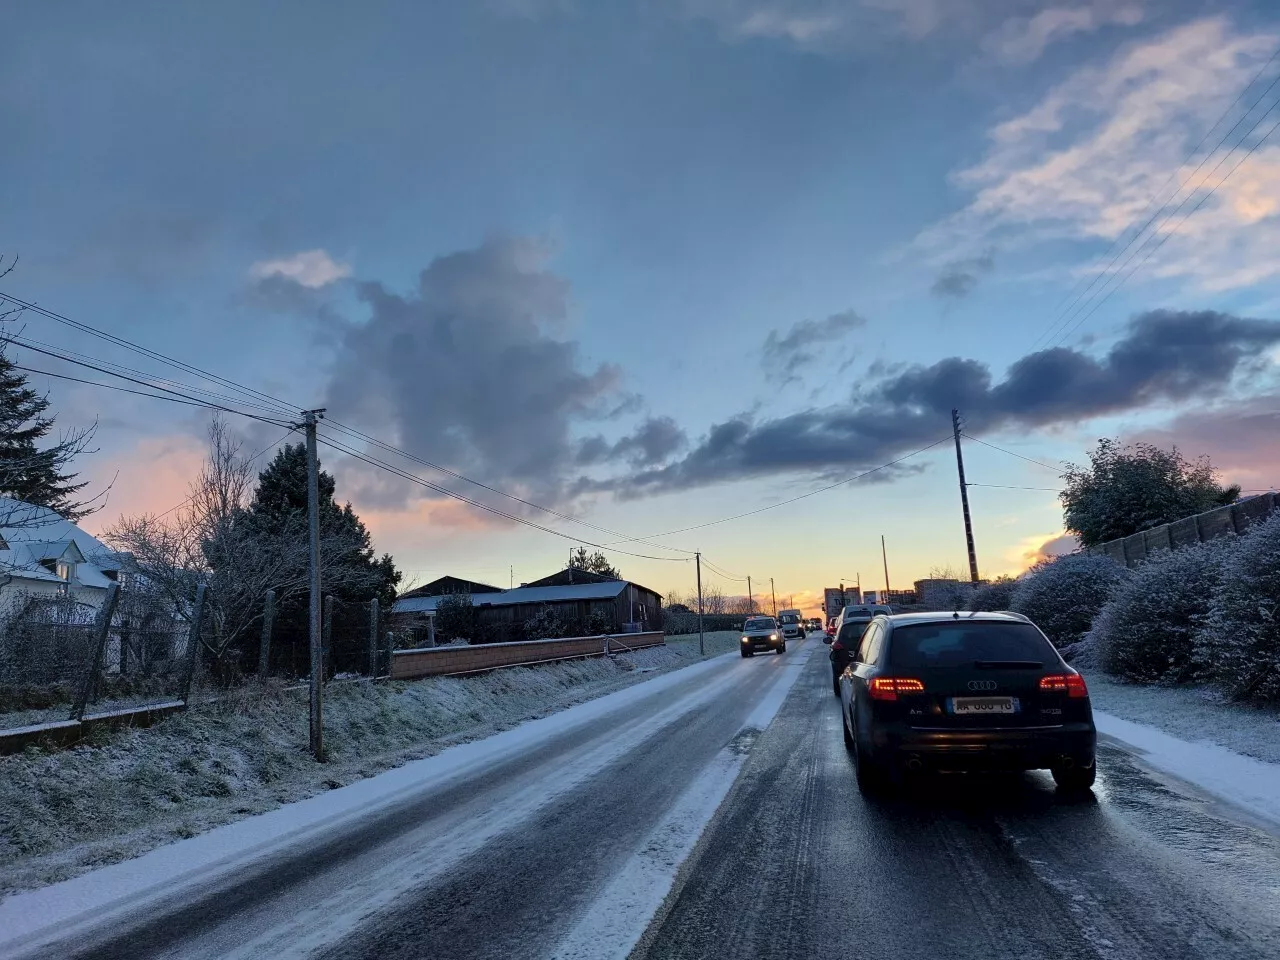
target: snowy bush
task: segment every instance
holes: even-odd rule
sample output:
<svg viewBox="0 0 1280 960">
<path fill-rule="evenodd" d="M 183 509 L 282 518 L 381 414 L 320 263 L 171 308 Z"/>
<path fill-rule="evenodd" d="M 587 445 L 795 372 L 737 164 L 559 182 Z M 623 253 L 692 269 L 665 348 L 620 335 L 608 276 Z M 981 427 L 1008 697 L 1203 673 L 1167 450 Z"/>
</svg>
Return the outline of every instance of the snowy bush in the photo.
<svg viewBox="0 0 1280 960">
<path fill-rule="evenodd" d="M 1097 554 L 1077 553 L 1039 564 L 1018 581 L 1011 598 L 1008 609 L 1025 615 L 1035 622 L 1054 644 L 1059 647 L 1076 642 L 1089 630 L 1096 614 L 1108 601 L 1114 592 L 1129 576 L 1129 572 L 1109 558 Z"/>
<path fill-rule="evenodd" d="M 1013 593 L 1018 583 L 1016 579 L 1009 577 L 1000 577 L 995 580 L 976 589 L 971 596 L 968 603 L 967 609 L 971 611 L 1000 611 L 1009 609 Z"/>
<path fill-rule="evenodd" d="M 1237 699 L 1280 701 L 1280 514 L 1273 514 L 1270 518 L 1254 526 L 1236 542 L 1223 563 L 1221 581 L 1208 615 L 1196 637 L 1196 657 L 1211 680 Z"/>
<path fill-rule="evenodd" d="M 523 627 L 526 639 L 533 640 L 562 638 L 571 635 L 566 622 L 552 609 L 545 605 L 540 608 L 538 613 L 525 621 Z"/>
<path fill-rule="evenodd" d="M 1185 684 L 1199 679 L 1195 651 L 1195 636 L 1207 616 L 1220 581 L 1223 564 L 1236 544 L 1231 540 L 1218 540 L 1160 553 L 1136 569 L 1097 616 L 1086 642 L 1094 643 L 1098 665 L 1130 683 L 1155 684 Z"/>
</svg>

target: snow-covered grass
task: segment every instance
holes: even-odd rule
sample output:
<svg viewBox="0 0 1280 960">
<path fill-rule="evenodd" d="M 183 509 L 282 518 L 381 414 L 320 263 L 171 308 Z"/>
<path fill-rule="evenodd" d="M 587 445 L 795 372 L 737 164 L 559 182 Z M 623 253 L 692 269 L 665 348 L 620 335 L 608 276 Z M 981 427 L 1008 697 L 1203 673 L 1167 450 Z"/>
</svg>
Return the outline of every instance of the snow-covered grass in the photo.
<svg viewBox="0 0 1280 960">
<path fill-rule="evenodd" d="M 1100 671 L 1086 671 L 1086 678 L 1094 708 L 1122 719 L 1144 724 L 1191 743 L 1206 741 L 1220 745 L 1242 755 L 1280 765 L 1280 708 L 1232 703 L 1209 689 L 1198 687 L 1161 687 L 1124 684 Z"/>
<path fill-rule="evenodd" d="M 505 669 L 469 677 L 442 677 L 409 682 L 330 684 L 326 691 L 325 726 L 329 763 L 315 764 L 307 751 L 307 691 L 255 683 L 145 730 L 122 730 L 67 751 L 47 752 L 33 748 L 22 754 L 0 758 L 0 895 L 65 879 L 94 867 L 132 857 L 164 843 L 373 775 L 381 771 L 604 694 L 697 660 L 697 638 L 690 649 L 685 642 L 620 656 Z M 724 652 L 725 642 L 708 643 L 708 653 Z"/>
<path fill-rule="evenodd" d="M 704 632 L 704 646 L 708 657 L 738 650 L 742 634 L 738 631 Z M 675 635 L 666 638 L 667 644 L 685 657 L 698 658 L 699 635 L 695 634 Z"/>
</svg>

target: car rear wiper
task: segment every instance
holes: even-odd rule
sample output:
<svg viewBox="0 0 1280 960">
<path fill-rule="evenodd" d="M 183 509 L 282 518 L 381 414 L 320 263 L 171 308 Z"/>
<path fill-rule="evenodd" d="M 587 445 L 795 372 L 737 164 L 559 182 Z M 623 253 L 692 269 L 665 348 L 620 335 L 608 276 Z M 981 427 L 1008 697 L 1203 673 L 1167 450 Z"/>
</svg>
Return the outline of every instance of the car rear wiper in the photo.
<svg viewBox="0 0 1280 960">
<path fill-rule="evenodd" d="M 1018 660 L 976 660 L 973 665 L 978 669 L 1042 669 L 1044 665 L 1042 661 Z"/>
</svg>

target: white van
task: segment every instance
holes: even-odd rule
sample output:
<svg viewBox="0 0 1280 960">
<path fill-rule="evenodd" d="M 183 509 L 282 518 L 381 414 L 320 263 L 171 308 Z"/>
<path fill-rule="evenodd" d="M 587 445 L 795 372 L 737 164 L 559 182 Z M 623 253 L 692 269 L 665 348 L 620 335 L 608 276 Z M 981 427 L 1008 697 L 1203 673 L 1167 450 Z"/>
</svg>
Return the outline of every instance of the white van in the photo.
<svg viewBox="0 0 1280 960">
<path fill-rule="evenodd" d="M 779 612 L 777 619 L 784 639 L 797 640 L 803 639 L 806 634 L 806 628 L 802 611 L 795 609 L 786 609 Z"/>
</svg>

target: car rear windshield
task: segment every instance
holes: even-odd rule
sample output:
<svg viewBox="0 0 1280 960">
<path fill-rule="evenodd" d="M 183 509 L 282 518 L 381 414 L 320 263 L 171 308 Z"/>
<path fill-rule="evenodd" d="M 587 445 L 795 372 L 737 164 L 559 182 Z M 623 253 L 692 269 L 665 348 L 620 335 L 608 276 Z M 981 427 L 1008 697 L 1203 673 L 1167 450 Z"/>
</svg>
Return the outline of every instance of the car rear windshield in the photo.
<svg viewBox="0 0 1280 960">
<path fill-rule="evenodd" d="M 913 669 L 970 665 L 978 661 L 998 662 L 1021 661 L 1047 663 L 1054 659 L 1053 650 L 1035 627 L 1022 623 L 962 622 L 944 622 L 895 627 L 890 642 L 889 665 L 894 668 Z"/>
<path fill-rule="evenodd" d="M 761 630 L 774 628 L 775 622 L 770 618 L 758 618 L 756 619 L 750 619 L 746 621 L 744 630 Z"/>
</svg>

